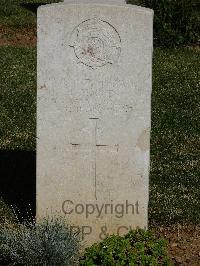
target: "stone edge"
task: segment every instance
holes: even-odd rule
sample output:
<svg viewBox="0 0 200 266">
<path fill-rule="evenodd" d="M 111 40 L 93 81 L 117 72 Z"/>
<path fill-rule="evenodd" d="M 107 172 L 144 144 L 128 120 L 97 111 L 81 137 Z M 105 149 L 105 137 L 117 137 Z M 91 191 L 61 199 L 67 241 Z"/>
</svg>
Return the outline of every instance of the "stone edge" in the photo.
<svg viewBox="0 0 200 266">
<path fill-rule="evenodd" d="M 135 5 L 127 4 L 116 5 L 114 4 L 104 4 L 92 3 L 94 4 L 88 3 L 66 3 L 60 2 L 62 3 L 57 3 L 42 5 L 39 8 L 38 6 L 37 12 L 43 9 L 51 8 L 59 6 L 78 6 L 88 6 L 86 5 L 95 6 L 99 6 L 116 7 L 130 9 L 130 8 L 133 9 L 144 12 L 149 13 L 153 15 L 154 15 L 154 10 L 152 9 L 139 6 Z"/>
</svg>

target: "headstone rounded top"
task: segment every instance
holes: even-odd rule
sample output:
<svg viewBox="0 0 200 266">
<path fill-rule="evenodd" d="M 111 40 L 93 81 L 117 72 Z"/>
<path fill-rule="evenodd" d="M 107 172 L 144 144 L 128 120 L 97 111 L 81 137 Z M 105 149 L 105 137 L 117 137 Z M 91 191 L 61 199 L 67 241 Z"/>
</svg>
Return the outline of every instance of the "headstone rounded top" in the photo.
<svg viewBox="0 0 200 266">
<path fill-rule="evenodd" d="M 80 4 L 87 3 L 94 4 L 92 3 L 97 4 L 118 4 L 116 5 L 121 4 L 126 4 L 126 1 L 124 0 L 64 0 L 65 3 L 68 3 L 73 4 L 71 3 L 77 4 L 75 3 Z"/>
<path fill-rule="evenodd" d="M 68 8 L 68 4 L 71 5 L 76 6 L 80 6 L 78 5 L 84 6 L 84 5 L 88 7 L 95 6 L 106 6 L 117 7 L 131 9 L 137 11 L 150 13 L 151 15 L 155 13 L 154 12 L 152 9 L 141 6 L 129 4 L 126 3 L 126 0 L 64 0 L 64 2 L 60 2 L 58 3 L 41 5 L 38 9 L 38 13 L 39 13 L 41 9 L 51 8 L 55 8 L 59 7 L 63 8 L 64 7 Z"/>
</svg>

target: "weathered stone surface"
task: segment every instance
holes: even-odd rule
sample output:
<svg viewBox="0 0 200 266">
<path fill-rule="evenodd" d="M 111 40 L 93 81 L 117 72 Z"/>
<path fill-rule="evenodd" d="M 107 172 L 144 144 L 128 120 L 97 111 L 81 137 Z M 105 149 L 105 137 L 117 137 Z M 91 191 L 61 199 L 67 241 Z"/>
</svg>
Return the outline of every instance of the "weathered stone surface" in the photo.
<svg viewBox="0 0 200 266">
<path fill-rule="evenodd" d="M 38 15 L 38 98 L 37 129 L 38 133 L 37 150 L 37 216 L 59 213 L 65 215 L 67 220 L 81 228 L 86 245 L 104 238 L 106 233 L 125 233 L 130 228 L 147 227 L 150 125 L 151 121 L 151 82 L 152 60 L 152 26 L 153 14 L 151 10 L 139 7 L 126 5 L 80 4 L 75 5 L 62 3 L 49 5 L 39 8 Z"/>
</svg>

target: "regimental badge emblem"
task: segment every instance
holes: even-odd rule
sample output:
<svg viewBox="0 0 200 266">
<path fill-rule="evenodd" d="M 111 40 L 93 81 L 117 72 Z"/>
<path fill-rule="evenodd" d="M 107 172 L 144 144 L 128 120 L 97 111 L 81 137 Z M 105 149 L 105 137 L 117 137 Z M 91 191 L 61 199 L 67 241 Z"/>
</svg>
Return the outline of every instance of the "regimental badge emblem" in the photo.
<svg viewBox="0 0 200 266">
<path fill-rule="evenodd" d="M 109 23 L 100 19 L 95 18 L 93 19 L 89 19 L 79 24 L 73 31 L 71 35 L 71 41 L 70 46 L 73 47 L 75 55 L 80 63 L 82 63 L 87 66 L 94 68 L 102 67 L 108 64 L 112 64 L 116 63 L 120 55 L 121 51 L 121 39 L 116 29 Z"/>
</svg>

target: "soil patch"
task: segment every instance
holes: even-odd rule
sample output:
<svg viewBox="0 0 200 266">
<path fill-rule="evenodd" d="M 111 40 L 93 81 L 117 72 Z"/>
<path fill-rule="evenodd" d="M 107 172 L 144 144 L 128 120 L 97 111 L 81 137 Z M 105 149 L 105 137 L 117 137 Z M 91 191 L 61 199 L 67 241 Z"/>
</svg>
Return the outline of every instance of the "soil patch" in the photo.
<svg viewBox="0 0 200 266">
<path fill-rule="evenodd" d="M 161 227 L 157 229 L 159 230 L 156 229 L 158 236 L 164 237 L 164 238 L 168 240 L 169 244 L 169 254 L 174 264 L 178 266 L 181 265 L 199 266 L 200 264 L 200 225 L 195 225 L 192 224 L 188 225 L 176 225 L 168 227 Z"/>
<path fill-rule="evenodd" d="M 10 27 L 2 25 L 0 25 L 0 46 L 6 46 L 25 47 L 29 47 L 36 46 L 37 40 L 37 33 L 36 26 L 32 25 L 29 26 L 24 28 L 20 28 Z"/>
</svg>

